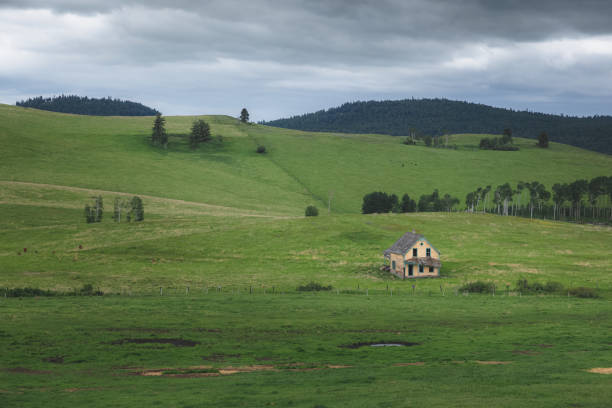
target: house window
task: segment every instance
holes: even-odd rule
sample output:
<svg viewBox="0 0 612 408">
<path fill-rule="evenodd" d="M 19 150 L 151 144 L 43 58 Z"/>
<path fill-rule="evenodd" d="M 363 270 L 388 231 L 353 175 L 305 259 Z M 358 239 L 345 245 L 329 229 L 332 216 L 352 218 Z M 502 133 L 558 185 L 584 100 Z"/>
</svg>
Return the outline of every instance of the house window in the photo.
<svg viewBox="0 0 612 408">
<path fill-rule="evenodd" d="M 434 267 L 430 266 L 429 268 L 429 272 L 432 273 L 434 272 Z"/>
<path fill-rule="evenodd" d="M 419 266 L 419 272 L 422 273 L 424 272 L 424 267 L 421 263 Z"/>
<path fill-rule="evenodd" d="M 431 250 L 432 249 L 428 248 L 426 250 L 426 255 L 427 257 L 431 257 Z"/>
<path fill-rule="evenodd" d="M 394 261 L 392 261 L 392 269 L 395 270 L 396 268 L 396 262 Z"/>
<path fill-rule="evenodd" d="M 418 255 L 417 248 L 413 248 L 413 257 L 417 257 Z"/>
</svg>

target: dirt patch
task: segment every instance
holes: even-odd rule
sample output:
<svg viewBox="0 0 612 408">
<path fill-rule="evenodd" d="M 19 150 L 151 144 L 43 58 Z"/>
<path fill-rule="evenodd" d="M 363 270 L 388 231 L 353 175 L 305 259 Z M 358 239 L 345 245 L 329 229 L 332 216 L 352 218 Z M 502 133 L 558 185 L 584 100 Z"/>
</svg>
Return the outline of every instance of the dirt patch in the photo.
<svg viewBox="0 0 612 408">
<path fill-rule="evenodd" d="M 510 364 L 513 362 L 511 361 L 485 361 L 478 360 L 474 361 L 478 364 L 485 365 L 505 365 Z"/>
<path fill-rule="evenodd" d="M 276 367 L 272 365 L 254 365 L 250 366 L 228 367 L 219 369 L 219 373 L 222 375 L 228 375 L 232 374 L 248 372 L 265 371 L 275 371 Z"/>
<path fill-rule="evenodd" d="M 605 374 L 609 375 L 612 374 L 612 367 L 607 367 L 609 368 L 594 368 L 587 370 L 588 372 L 601 374 Z"/>
<path fill-rule="evenodd" d="M 110 344 L 116 345 L 131 344 L 169 344 L 173 345 L 177 347 L 193 347 L 201 343 L 196 341 L 188 340 L 177 338 L 126 338 L 111 342 Z"/>
<path fill-rule="evenodd" d="M 307 371 L 330 369 L 339 369 L 352 367 L 348 365 L 336 365 L 330 364 L 321 366 L 317 365 L 305 366 L 304 363 L 293 363 L 285 366 L 263 365 L 237 366 L 230 366 L 216 369 L 211 366 L 196 366 L 185 368 L 172 368 L 143 370 L 134 372 L 131 374 L 140 376 L 155 377 L 194 378 L 201 377 L 213 377 L 237 374 L 240 373 L 250 373 L 262 371 L 278 371 L 285 370 L 302 372 Z"/>
<path fill-rule="evenodd" d="M 531 350 L 513 350 L 512 353 L 514 354 L 523 355 L 527 355 L 532 356 L 539 355 L 542 353 L 540 352 L 539 352 Z"/>
<path fill-rule="evenodd" d="M 400 367 L 407 366 L 424 366 L 425 364 L 425 362 L 411 362 L 409 363 L 396 363 L 392 365 L 395 366 Z"/>
<path fill-rule="evenodd" d="M 62 356 L 56 356 L 52 357 L 48 357 L 43 359 L 42 361 L 50 363 L 59 364 L 63 364 L 64 362 L 64 357 Z"/>
<path fill-rule="evenodd" d="M 413 342 L 391 341 L 375 341 L 373 342 L 361 342 L 343 345 L 338 346 L 344 348 L 356 349 L 363 347 L 379 347 L 383 348 L 390 347 L 409 347 L 413 346 L 420 345 L 420 343 Z"/>
<path fill-rule="evenodd" d="M 8 372 L 18 374 L 40 375 L 48 375 L 53 373 L 51 371 L 43 370 L 34 370 L 22 367 L 16 367 L 7 370 Z"/>
</svg>

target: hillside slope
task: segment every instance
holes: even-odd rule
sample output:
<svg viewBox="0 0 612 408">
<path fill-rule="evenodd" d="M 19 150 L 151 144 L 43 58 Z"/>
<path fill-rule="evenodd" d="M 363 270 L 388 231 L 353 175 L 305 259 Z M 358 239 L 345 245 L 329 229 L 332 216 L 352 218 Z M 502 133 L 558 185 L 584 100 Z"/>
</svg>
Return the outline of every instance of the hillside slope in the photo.
<svg viewBox="0 0 612 408">
<path fill-rule="evenodd" d="M 358 135 L 303 132 L 258 125 L 247 125 L 227 116 L 202 116 L 210 123 L 213 135 L 224 138 L 191 151 L 185 138 L 195 116 L 167 117 L 167 127 L 171 136 L 168 151 L 150 147 L 149 138 L 153 117 L 98 117 L 61 114 L 4 105 L 0 105 L 0 180 L 40 183 L 140 194 L 242 209 L 277 215 L 302 215 L 307 204 L 327 207 L 330 194 L 332 211 L 343 213 L 359 213 L 363 195 L 371 191 L 380 190 L 398 194 L 408 193 L 415 198 L 436 188 L 464 199 L 466 193 L 479 186 L 537 180 L 548 185 L 612 173 L 612 157 L 556 143 L 546 150 L 536 148 L 531 140 L 516 139 L 522 150 L 515 152 L 481 151 L 474 146 L 479 136 L 454 135 L 449 143 L 458 145 L 457 150 L 402 145 L 397 138 L 381 135 Z M 258 144 L 266 145 L 267 154 L 256 154 L 255 149 Z"/>
<path fill-rule="evenodd" d="M 309 131 L 323 131 L 361 133 L 383 133 L 397 136 L 408 135 L 412 129 L 424 135 L 440 135 L 446 133 L 484 133 L 501 134 L 505 128 L 511 128 L 515 137 L 536 138 L 543 131 L 547 132 L 551 140 L 605 153 L 612 154 L 612 116 L 576 117 L 546 114 L 491 107 L 487 105 L 441 99 L 408 99 L 392 101 L 373 101 L 346 103 L 338 107 L 264 123 L 272 126 Z"/>
</svg>

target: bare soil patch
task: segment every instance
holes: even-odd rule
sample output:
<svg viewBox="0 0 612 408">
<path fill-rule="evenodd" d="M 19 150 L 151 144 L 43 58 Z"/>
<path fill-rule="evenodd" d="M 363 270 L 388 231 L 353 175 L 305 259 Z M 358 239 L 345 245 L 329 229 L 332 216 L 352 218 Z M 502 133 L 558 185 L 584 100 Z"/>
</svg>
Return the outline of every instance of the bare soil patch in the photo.
<svg viewBox="0 0 612 408">
<path fill-rule="evenodd" d="M 118 340 L 109 343 L 114 345 L 133 344 L 169 344 L 173 345 L 177 347 L 193 347 L 201 343 L 196 341 L 188 340 L 177 338 L 126 338 Z"/>
<path fill-rule="evenodd" d="M 609 375 L 612 374 L 612 367 L 607 367 L 609 368 L 594 368 L 587 370 L 588 372 L 601 374 L 605 374 Z"/>
<path fill-rule="evenodd" d="M 474 361 L 478 364 L 485 365 L 505 365 L 510 364 L 513 362 L 511 361 L 485 361 L 478 360 Z"/>
<path fill-rule="evenodd" d="M 393 341 L 375 341 L 371 342 L 360 342 L 349 344 L 344 345 L 340 345 L 339 347 L 346 348 L 355 349 L 363 347 L 379 347 L 383 348 L 388 347 L 409 347 L 413 346 L 420 345 L 420 343 L 413 342 Z"/>
<path fill-rule="evenodd" d="M 186 368 L 168 368 L 144 370 L 137 371 L 132 373 L 134 375 L 159 377 L 157 376 L 181 378 L 214 377 L 242 373 L 250 373 L 262 371 L 280 371 L 284 370 L 291 371 L 297 371 L 301 372 L 328 369 L 339 369 L 352 367 L 348 365 L 335 365 L 331 364 L 325 365 L 311 365 L 307 366 L 303 363 L 292 363 L 286 366 L 264 365 L 236 366 L 231 366 L 220 368 L 214 368 L 211 366 L 194 366 Z"/>
</svg>

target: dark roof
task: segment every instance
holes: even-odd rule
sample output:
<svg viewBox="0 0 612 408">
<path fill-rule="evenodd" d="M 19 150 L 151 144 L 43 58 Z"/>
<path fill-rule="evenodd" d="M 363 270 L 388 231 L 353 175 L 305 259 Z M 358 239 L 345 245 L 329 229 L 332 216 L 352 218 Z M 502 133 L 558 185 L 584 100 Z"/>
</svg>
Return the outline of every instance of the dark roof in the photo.
<svg viewBox="0 0 612 408">
<path fill-rule="evenodd" d="M 390 253 L 405 254 L 409 249 L 413 247 L 414 243 L 423 238 L 423 235 L 411 232 L 407 232 L 390 247 L 384 253 L 385 256 L 389 256 Z"/>
</svg>

